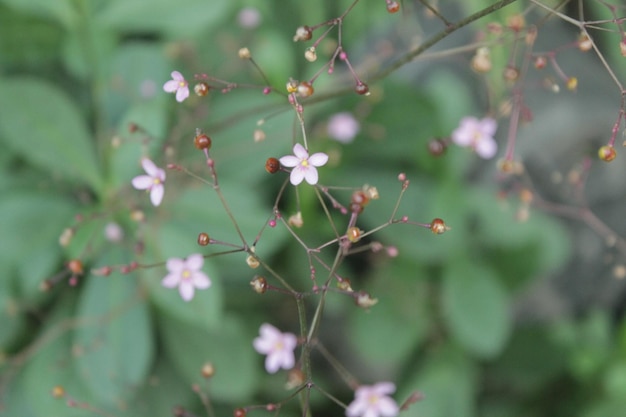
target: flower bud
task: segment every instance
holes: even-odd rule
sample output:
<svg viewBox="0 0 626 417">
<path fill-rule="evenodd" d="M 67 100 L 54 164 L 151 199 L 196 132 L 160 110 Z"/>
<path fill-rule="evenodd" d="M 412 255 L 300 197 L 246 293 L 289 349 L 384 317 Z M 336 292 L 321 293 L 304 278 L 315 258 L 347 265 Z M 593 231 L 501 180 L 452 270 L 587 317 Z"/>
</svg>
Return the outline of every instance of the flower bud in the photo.
<svg viewBox="0 0 626 417">
<path fill-rule="evenodd" d="M 312 31 L 310 27 L 305 25 L 306 26 L 301 26 L 296 29 L 296 32 L 293 38 L 294 42 L 311 40 L 312 36 Z"/>
<path fill-rule="evenodd" d="M 297 86 L 297 93 L 300 97 L 305 98 L 310 96 L 314 93 L 314 89 L 312 85 L 308 82 L 304 81 Z"/>
<path fill-rule="evenodd" d="M 202 150 L 208 150 L 211 148 L 212 142 L 211 138 L 207 135 L 203 133 L 198 133 L 194 138 L 194 144 L 197 149 Z"/>
<path fill-rule="evenodd" d="M 72 259 L 74 260 L 70 260 L 67 264 L 67 267 L 73 274 L 80 275 L 83 273 L 83 265 L 81 261 L 77 259 Z"/>
<path fill-rule="evenodd" d="M 302 214 L 299 210 L 296 214 L 289 217 L 288 222 L 289 225 L 297 228 L 301 228 L 303 225 L 303 221 Z"/>
<path fill-rule="evenodd" d="M 260 264 L 260 263 L 256 257 L 251 255 L 248 255 L 246 259 L 246 262 L 249 267 L 253 269 L 257 269 Z"/>
<path fill-rule="evenodd" d="M 567 88 L 571 91 L 575 91 L 577 89 L 578 81 L 576 77 L 569 77 L 566 83 Z"/>
<path fill-rule="evenodd" d="M 372 298 L 367 292 L 361 291 L 356 296 L 355 301 L 358 306 L 362 308 L 369 308 L 375 305 L 379 301 L 375 298 Z"/>
<path fill-rule="evenodd" d="M 492 67 L 492 62 L 490 56 L 490 50 L 486 47 L 480 47 L 476 52 L 471 61 L 471 66 L 474 71 L 478 73 L 486 73 L 490 71 Z"/>
<path fill-rule="evenodd" d="M 603 146 L 599 149 L 598 154 L 600 159 L 606 162 L 610 162 L 614 160 L 617 154 L 613 146 L 608 145 L 604 145 L 606 146 Z"/>
<path fill-rule="evenodd" d="M 368 96 L 371 94 L 370 93 L 368 85 L 362 82 L 358 82 L 356 86 L 355 87 L 355 92 L 360 95 L 364 95 Z"/>
<path fill-rule="evenodd" d="M 442 234 L 446 232 L 449 228 L 442 219 L 438 218 L 434 218 L 430 224 L 430 228 L 433 233 L 436 234 Z"/>
<path fill-rule="evenodd" d="M 246 47 L 242 47 L 244 48 L 239 49 L 238 54 L 240 59 L 249 59 L 251 58 L 251 54 L 250 50 Z"/>
<path fill-rule="evenodd" d="M 210 87 L 209 86 L 206 82 L 198 82 L 194 87 L 194 91 L 197 96 L 203 97 L 207 95 L 209 91 Z"/>
<path fill-rule="evenodd" d="M 214 366 L 211 362 L 207 362 L 202 366 L 201 371 L 201 375 L 206 379 L 210 378 L 215 374 L 215 370 Z"/>
<path fill-rule="evenodd" d="M 204 232 L 200 232 L 197 239 L 198 244 L 202 246 L 207 246 L 210 242 L 210 238 L 208 234 Z"/>
<path fill-rule="evenodd" d="M 266 171 L 271 174 L 273 174 L 279 171 L 280 169 L 280 163 L 278 159 L 273 157 L 271 157 L 267 159 L 265 166 Z"/>
<path fill-rule="evenodd" d="M 580 34 L 577 42 L 579 50 L 586 52 L 592 49 L 593 45 L 593 44 L 587 33 L 583 32 L 580 33 Z"/>
<path fill-rule="evenodd" d="M 261 276 L 256 276 L 251 282 L 250 280 L 250 284 L 253 289 L 256 293 L 261 294 L 265 293 L 267 290 L 268 286 L 267 282 L 265 278 Z"/>
<path fill-rule="evenodd" d="M 316 48 L 312 46 L 313 47 L 309 47 L 305 52 L 305 59 L 310 62 L 315 62 L 317 59 Z"/>
<path fill-rule="evenodd" d="M 359 241 L 361 237 L 362 232 L 359 228 L 355 227 L 351 227 L 347 229 L 346 235 L 347 237 L 350 242 L 355 243 Z"/>
</svg>

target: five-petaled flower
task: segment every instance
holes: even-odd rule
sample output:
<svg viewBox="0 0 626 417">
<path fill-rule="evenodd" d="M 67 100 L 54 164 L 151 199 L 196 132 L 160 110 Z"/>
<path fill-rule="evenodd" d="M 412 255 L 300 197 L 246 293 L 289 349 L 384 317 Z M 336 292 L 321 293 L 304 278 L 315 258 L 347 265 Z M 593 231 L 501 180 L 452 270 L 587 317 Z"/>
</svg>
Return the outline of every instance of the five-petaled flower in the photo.
<svg viewBox="0 0 626 417">
<path fill-rule="evenodd" d="M 474 117 L 464 117 L 460 122 L 459 127 L 453 131 L 451 138 L 453 142 L 460 146 L 473 148 L 478 155 L 485 159 L 490 159 L 497 153 L 497 144 L 493 137 L 497 128 L 497 124 L 494 119 L 487 117 L 480 120 Z"/>
<path fill-rule="evenodd" d="M 316 153 L 310 156 L 307 150 L 299 143 L 294 145 L 293 150 L 294 155 L 288 155 L 280 158 L 280 163 L 286 167 L 293 167 L 290 176 L 290 180 L 293 185 L 297 185 L 301 183 L 303 179 L 312 185 L 316 184 L 318 181 L 318 175 L 316 167 L 320 167 L 326 164 L 329 158 L 327 154 L 323 153 Z"/>
<path fill-rule="evenodd" d="M 265 367 L 268 373 L 276 373 L 280 368 L 287 369 L 293 368 L 295 361 L 294 350 L 297 345 L 297 339 L 295 335 L 291 333 L 282 333 L 275 327 L 269 324 L 265 323 L 260 326 L 260 337 L 255 338 L 253 342 L 253 346 L 258 353 L 267 355 L 265 362 Z"/>
<path fill-rule="evenodd" d="M 163 87 L 164 91 L 171 93 L 176 93 L 176 100 L 179 102 L 183 102 L 189 95 L 189 90 L 188 83 L 180 72 L 174 70 L 171 74 L 172 79 L 166 82 Z"/>
<path fill-rule="evenodd" d="M 147 175 L 141 175 L 132 179 L 132 184 L 134 188 L 141 190 L 146 190 L 150 192 L 150 197 L 151 201 L 154 206 L 159 206 L 163 198 L 164 192 L 164 184 L 166 177 L 165 170 L 158 168 L 149 158 L 144 158 L 141 163 L 143 168 Z"/>
<path fill-rule="evenodd" d="M 346 410 L 346 417 L 395 417 L 399 412 L 399 407 L 393 399 L 389 395 L 395 391 L 395 385 L 390 382 L 381 382 L 371 386 L 361 386 L 356 389 L 355 394 L 355 398 L 349 405 Z"/>
<path fill-rule="evenodd" d="M 168 288 L 178 287 L 181 297 L 186 301 L 190 301 L 193 297 L 196 288 L 201 289 L 206 289 L 210 287 L 211 281 L 209 277 L 201 271 L 204 260 L 202 254 L 192 254 L 184 260 L 179 258 L 171 258 L 167 260 L 166 264 L 169 274 L 164 277 L 162 281 L 162 285 Z"/>
</svg>

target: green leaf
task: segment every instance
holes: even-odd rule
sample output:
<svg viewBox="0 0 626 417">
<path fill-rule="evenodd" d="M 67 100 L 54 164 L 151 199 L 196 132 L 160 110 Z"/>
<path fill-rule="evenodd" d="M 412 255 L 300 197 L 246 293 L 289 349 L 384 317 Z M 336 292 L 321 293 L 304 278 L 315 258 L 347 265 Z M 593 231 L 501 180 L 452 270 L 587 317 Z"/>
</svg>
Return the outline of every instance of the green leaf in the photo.
<svg viewBox="0 0 626 417">
<path fill-rule="evenodd" d="M 234 4 L 228 0 L 213 0 L 209 3 L 203 0 L 179 0 L 175 2 L 168 0 L 112 0 L 107 3 L 106 8 L 96 15 L 96 23 L 102 27 L 120 31 L 147 32 L 153 31 L 169 33 L 178 37 L 188 37 L 210 28 L 221 20 Z"/>
<path fill-rule="evenodd" d="M 471 361 L 460 352 L 448 347 L 441 350 L 430 355 L 428 360 L 423 369 L 418 372 L 414 373 L 415 377 L 406 384 L 407 389 L 399 392 L 397 398 L 407 398 L 411 392 L 417 390 L 424 394 L 424 399 L 411 406 L 411 415 L 417 415 L 421 417 L 474 417 L 475 398 L 478 385 L 477 384 L 476 370 Z"/>
<path fill-rule="evenodd" d="M 51 175 L 59 175 L 80 183 L 88 184 L 96 191 L 100 190 L 102 183 L 93 141 L 78 108 L 62 91 L 48 83 L 36 79 L 23 77 L 1 79 L 0 84 L 0 106 L 3 110 L 0 114 L 0 136 L 6 144 L 28 161 L 49 171 Z"/>
<path fill-rule="evenodd" d="M 23 190 L 19 191 L 13 190 L 5 192 L 0 202 L 0 245 L 2 249 L 0 253 L 0 262 L 16 267 L 16 285 L 19 291 L 20 298 L 41 297 L 40 284 L 47 277 L 58 262 L 61 252 L 58 239 L 63 229 L 69 225 L 73 214 L 73 205 L 58 194 Z"/>
<path fill-rule="evenodd" d="M 488 358 L 497 355 L 504 347 L 512 328 L 512 322 L 509 314 L 507 296 L 497 278 L 489 269 L 459 258 L 456 262 L 448 264 L 444 272 L 443 293 L 443 306 L 446 323 L 455 339 L 471 352 L 481 357 Z"/>
<path fill-rule="evenodd" d="M 254 350 L 252 344 L 252 336 L 246 333 L 243 324 L 236 318 L 231 316 L 223 319 L 220 327 L 209 331 L 202 328 L 168 318 L 162 318 L 159 322 L 166 354 L 189 383 L 199 383 L 201 379 L 201 368 L 206 362 L 211 362 L 216 370 L 215 376 L 211 378 L 211 395 L 221 400 L 241 403 L 247 401 L 255 390 L 259 388 L 258 379 L 261 362 Z"/>
<path fill-rule="evenodd" d="M 78 17 L 71 0 L 57 0 L 53 1 L 45 0 L 1 0 L 1 2 L 12 8 L 21 12 L 30 14 L 44 18 L 54 20 L 61 23 L 67 28 L 71 27 Z"/>
<path fill-rule="evenodd" d="M 119 274 L 113 274 L 106 278 L 92 276 L 88 278 L 79 303 L 78 312 L 80 320 L 93 323 L 78 328 L 74 333 L 74 347 L 82 352 L 74 362 L 82 380 L 101 404 L 111 406 L 131 399 L 136 388 L 143 383 L 153 358 L 153 340 L 148 305 L 140 296 L 137 286 L 137 281 L 130 276 L 123 276 Z M 106 260 L 107 264 L 115 263 L 112 257 Z"/>
<path fill-rule="evenodd" d="M 23 369 L 13 368 L 17 372 L 12 379 L 10 370 L 4 373 L 9 384 L 8 391 L 3 392 L 3 411 L 9 416 L 52 417 L 81 417 L 85 415 L 84 410 L 68 407 L 64 400 L 55 398 L 50 394 L 54 386 L 62 386 L 67 394 L 76 399 L 86 403 L 93 403 L 93 399 L 84 385 L 80 381 L 72 364 L 74 357 L 72 353 L 71 332 L 67 331 L 68 327 L 76 326 L 76 322 L 72 318 L 73 307 L 76 301 L 74 295 L 59 297 L 55 302 L 54 309 L 47 314 L 45 324 L 35 343 L 36 348 L 30 351 L 32 355 Z"/>
</svg>

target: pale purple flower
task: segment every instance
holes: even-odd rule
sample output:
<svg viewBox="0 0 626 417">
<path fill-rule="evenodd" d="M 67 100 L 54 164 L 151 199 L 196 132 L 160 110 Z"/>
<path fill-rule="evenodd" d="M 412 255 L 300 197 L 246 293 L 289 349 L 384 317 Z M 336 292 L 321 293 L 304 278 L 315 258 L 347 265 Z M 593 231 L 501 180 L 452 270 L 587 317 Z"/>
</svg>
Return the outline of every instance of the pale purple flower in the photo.
<svg viewBox="0 0 626 417">
<path fill-rule="evenodd" d="M 496 155 L 497 149 L 497 144 L 493 137 L 497 128 L 497 124 L 494 119 L 487 117 L 480 120 L 474 117 L 464 117 L 460 122 L 459 127 L 453 131 L 451 138 L 453 142 L 460 146 L 467 147 L 471 147 L 481 157 L 485 159 L 489 159 Z"/>
<path fill-rule="evenodd" d="M 190 301 L 193 297 L 196 288 L 201 289 L 206 289 L 210 287 L 211 281 L 209 277 L 201 271 L 204 260 L 202 254 L 192 254 L 184 260 L 179 258 L 171 258 L 167 260 L 166 264 L 169 274 L 164 277 L 162 281 L 162 285 L 168 288 L 178 287 L 181 297 L 186 301 Z"/>
<path fill-rule="evenodd" d="M 166 82 L 163 87 L 164 91 L 171 93 L 176 93 L 176 100 L 179 102 L 183 102 L 189 95 L 189 90 L 188 83 L 180 72 L 174 70 L 171 74 L 172 79 Z"/>
<path fill-rule="evenodd" d="M 294 155 L 290 155 L 281 157 L 280 160 L 281 165 L 288 167 L 293 167 L 290 176 L 290 180 L 293 185 L 299 185 L 304 178 L 309 184 L 313 185 L 318 182 L 318 175 L 316 167 L 322 166 L 326 164 L 329 158 L 327 154 L 323 153 L 316 153 L 310 156 L 307 150 L 299 143 L 294 145 L 293 150 Z"/>
<path fill-rule="evenodd" d="M 360 124 L 350 112 L 342 112 L 334 115 L 329 119 L 327 126 L 327 132 L 330 137 L 342 143 L 351 143 L 360 130 Z"/>
<path fill-rule="evenodd" d="M 244 28 L 253 29 L 259 26 L 261 22 L 261 14 L 257 8 L 251 7 L 245 7 L 239 11 L 237 18 L 239 25 Z"/>
<path fill-rule="evenodd" d="M 346 417 L 393 417 L 399 414 L 399 408 L 397 404 L 389 395 L 395 392 L 395 385 L 390 382 L 381 382 L 371 386 L 360 386 L 355 392 L 355 399 L 349 405 L 346 410 Z"/>
<path fill-rule="evenodd" d="M 295 335 L 291 333 L 282 333 L 275 327 L 269 324 L 265 323 L 260 326 L 260 337 L 254 338 L 253 345 L 256 351 L 261 354 L 267 355 L 265 362 L 265 367 L 268 373 L 276 373 L 280 368 L 287 369 L 291 369 L 295 364 L 294 350 L 297 345 L 297 339 Z"/>
<path fill-rule="evenodd" d="M 150 193 L 150 197 L 151 201 L 154 206 L 159 206 L 163 198 L 164 192 L 164 184 L 166 177 L 165 170 L 158 168 L 149 158 L 144 158 L 141 163 L 143 168 L 147 175 L 141 175 L 132 179 L 132 184 L 134 188 L 141 190 L 148 190 Z"/>
</svg>

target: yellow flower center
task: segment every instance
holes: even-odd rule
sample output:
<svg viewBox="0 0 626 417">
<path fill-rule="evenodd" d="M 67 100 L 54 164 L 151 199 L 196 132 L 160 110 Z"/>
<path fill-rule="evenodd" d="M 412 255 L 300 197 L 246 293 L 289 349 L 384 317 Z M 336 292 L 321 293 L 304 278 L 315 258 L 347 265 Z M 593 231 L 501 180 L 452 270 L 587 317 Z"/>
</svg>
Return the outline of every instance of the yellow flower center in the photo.
<svg viewBox="0 0 626 417">
<path fill-rule="evenodd" d="M 301 166 L 306 168 L 307 167 L 309 166 L 308 160 L 304 159 L 306 160 L 302 160 L 301 162 Z"/>
<path fill-rule="evenodd" d="M 183 280 L 189 280 L 191 276 L 191 272 L 189 270 L 185 269 L 182 273 L 181 276 Z"/>
<path fill-rule="evenodd" d="M 185 87 L 187 86 L 187 82 L 185 81 L 179 81 L 178 84 L 180 88 Z"/>
</svg>

